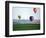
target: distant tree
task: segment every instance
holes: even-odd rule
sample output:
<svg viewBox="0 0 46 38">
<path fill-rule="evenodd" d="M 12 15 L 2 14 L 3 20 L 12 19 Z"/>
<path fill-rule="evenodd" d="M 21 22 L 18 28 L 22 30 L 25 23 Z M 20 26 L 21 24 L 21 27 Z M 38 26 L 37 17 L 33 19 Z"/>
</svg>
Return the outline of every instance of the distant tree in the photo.
<svg viewBox="0 0 46 38">
<path fill-rule="evenodd" d="M 19 20 L 21 19 L 21 16 L 18 16 Z"/>
</svg>

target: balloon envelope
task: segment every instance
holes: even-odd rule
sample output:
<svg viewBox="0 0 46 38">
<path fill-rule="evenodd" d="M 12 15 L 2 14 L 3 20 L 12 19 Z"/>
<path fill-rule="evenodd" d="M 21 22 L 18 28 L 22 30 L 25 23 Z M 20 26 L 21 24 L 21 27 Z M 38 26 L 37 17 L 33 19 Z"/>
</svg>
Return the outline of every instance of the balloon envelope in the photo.
<svg viewBox="0 0 46 38">
<path fill-rule="evenodd" d="M 37 11 L 37 9 L 35 8 L 33 8 L 34 13 L 38 12 Z"/>
</svg>

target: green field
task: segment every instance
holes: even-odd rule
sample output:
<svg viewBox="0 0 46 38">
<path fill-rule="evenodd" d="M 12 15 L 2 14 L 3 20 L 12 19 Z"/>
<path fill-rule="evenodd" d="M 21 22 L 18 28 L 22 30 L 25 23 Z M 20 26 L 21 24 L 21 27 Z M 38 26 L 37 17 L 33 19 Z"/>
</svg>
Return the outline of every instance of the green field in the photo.
<svg viewBox="0 0 46 38">
<path fill-rule="evenodd" d="M 40 24 L 13 24 L 13 31 L 24 30 L 40 30 Z"/>
</svg>

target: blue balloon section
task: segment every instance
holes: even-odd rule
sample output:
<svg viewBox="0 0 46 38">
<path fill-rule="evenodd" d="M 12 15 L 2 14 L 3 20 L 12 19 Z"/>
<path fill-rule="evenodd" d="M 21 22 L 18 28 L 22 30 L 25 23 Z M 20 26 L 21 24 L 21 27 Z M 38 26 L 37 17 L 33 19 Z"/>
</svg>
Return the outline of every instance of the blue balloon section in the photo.
<svg viewBox="0 0 46 38">
<path fill-rule="evenodd" d="M 35 17 L 31 16 L 29 17 L 30 21 L 33 21 L 34 18 Z"/>
</svg>

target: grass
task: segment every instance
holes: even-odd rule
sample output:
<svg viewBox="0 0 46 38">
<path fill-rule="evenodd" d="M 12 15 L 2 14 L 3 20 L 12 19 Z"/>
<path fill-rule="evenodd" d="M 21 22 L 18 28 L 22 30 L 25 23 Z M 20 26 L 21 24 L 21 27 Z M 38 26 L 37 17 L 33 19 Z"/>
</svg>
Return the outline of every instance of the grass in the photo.
<svg viewBox="0 0 46 38">
<path fill-rule="evenodd" d="M 40 30 L 40 24 L 13 24 L 13 31 L 24 30 Z"/>
</svg>

